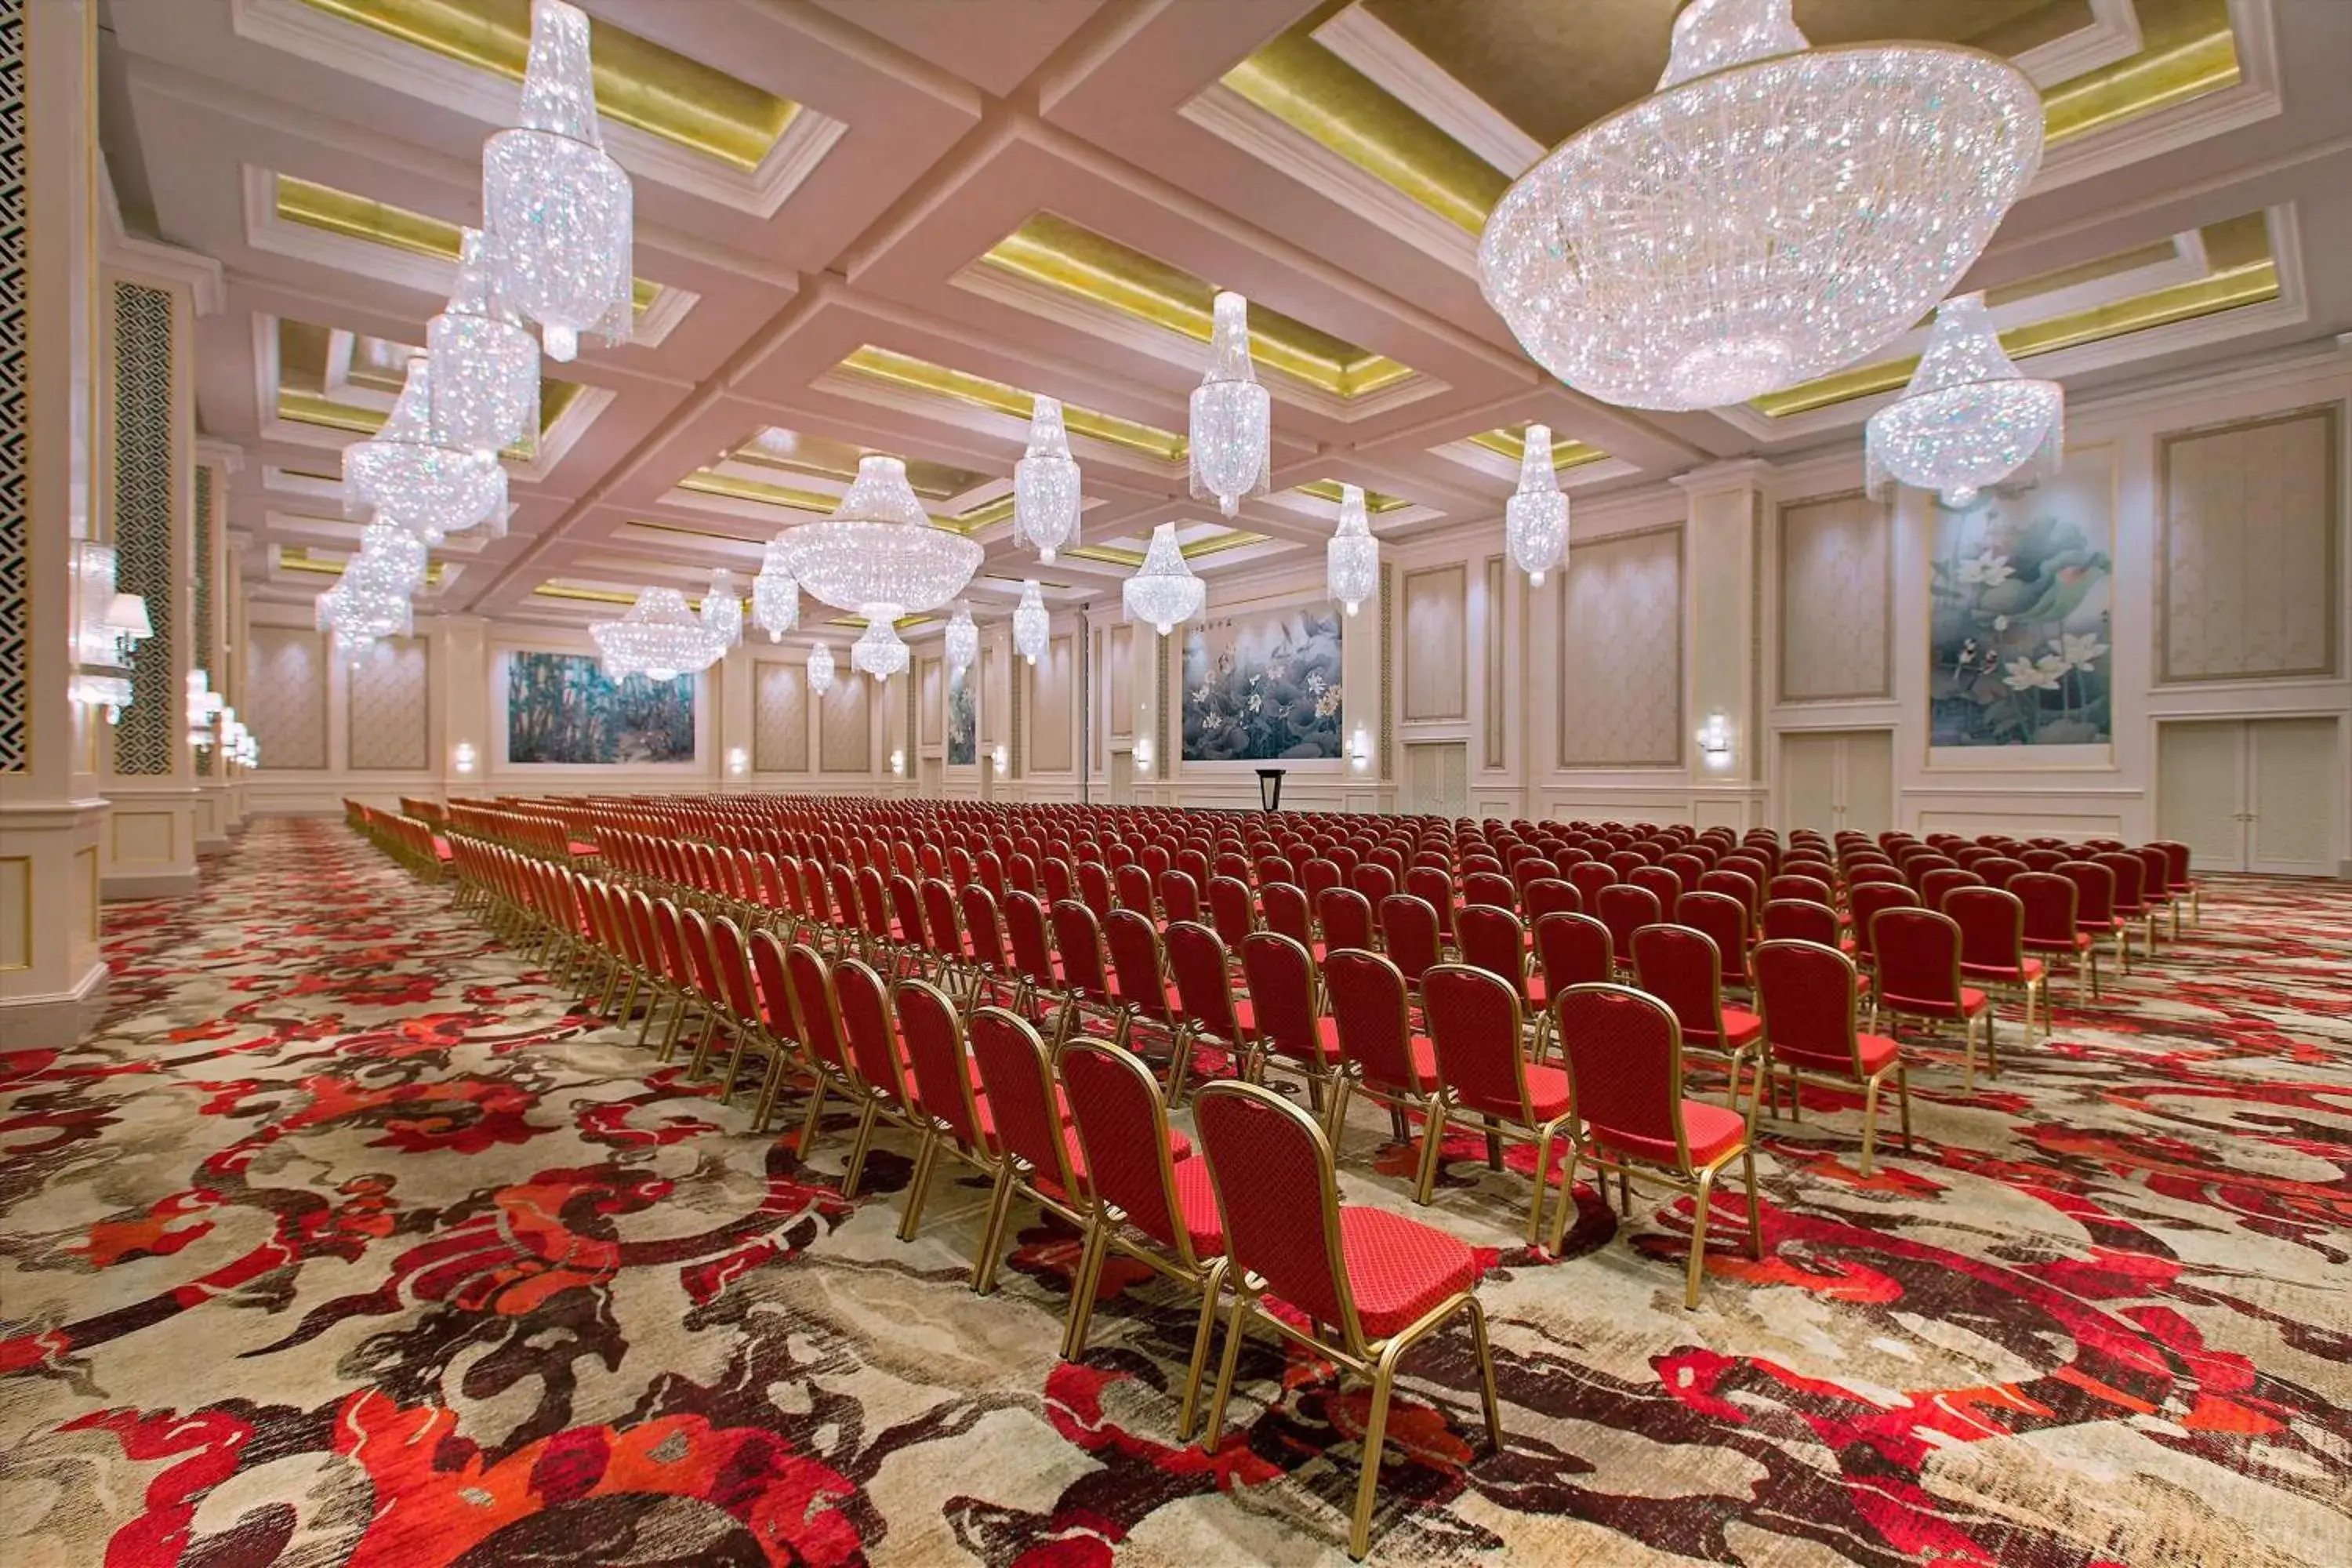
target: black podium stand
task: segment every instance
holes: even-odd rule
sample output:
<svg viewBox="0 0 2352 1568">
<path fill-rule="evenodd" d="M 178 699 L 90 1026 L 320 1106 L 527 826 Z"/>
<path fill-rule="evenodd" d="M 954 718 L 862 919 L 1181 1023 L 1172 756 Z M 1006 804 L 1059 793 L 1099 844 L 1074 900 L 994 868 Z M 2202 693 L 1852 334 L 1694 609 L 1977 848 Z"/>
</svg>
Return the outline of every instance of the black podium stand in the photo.
<svg viewBox="0 0 2352 1568">
<path fill-rule="evenodd" d="M 1287 770 L 1277 768 L 1262 768 L 1255 771 L 1260 783 L 1261 805 L 1263 809 L 1269 812 L 1279 810 L 1282 784 Z"/>
</svg>

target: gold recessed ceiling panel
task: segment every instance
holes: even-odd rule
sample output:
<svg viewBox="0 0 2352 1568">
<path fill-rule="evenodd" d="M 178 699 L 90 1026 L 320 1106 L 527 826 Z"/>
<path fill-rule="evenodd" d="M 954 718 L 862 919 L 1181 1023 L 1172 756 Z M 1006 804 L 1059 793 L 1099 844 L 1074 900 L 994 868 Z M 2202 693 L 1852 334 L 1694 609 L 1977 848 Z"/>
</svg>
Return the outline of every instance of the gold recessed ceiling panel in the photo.
<svg viewBox="0 0 2352 1568">
<path fill-rule="evenodd" d="M 2102 342 L 2276 299 L 2282 288 L 2264 215 L 2259 213 L 2206 226 L 2200 234 L 2209 271 L 2202 277 L 2011 327 L 2000 334 L 2004 349 L 2016 360 Z M 1904 387 L 1917 366 L 1916 354 L 1897 359 L 1857 366 L 1753 400 L 1747 406 L 1769 417 L 1784 417 Z M 2116 276 L 2122 268 L 2097 272 L 2095 263 L 2032 279 L 1988 294 L 1993 305 L 2013 304 L 2104 275 Z M 2144 266 L 2171 257 L 2169 246 L 2125 252 Z"/>
<path fill-rule="evenodd" d="M 1051 213 L 1038 213 L 980 258 L 982 265 L 1207 343 L 1213 338 L 1214 284 Z M 1343 399 L 1359 398 L 1394 385 L 1415 374 L 1408 367 L 1253 301 L 1248 313 L 1252 352 L 1256 363 Z"/>
<path fill-rule="evenodd" d="M 728 461 L 823 479 L 845 486 L 855 479 L 862 458 L 882 454 L 876 449 L 823 437 L 771 427 L 736 449 Z M 908 479 L 916 495 L 927 500 L 946 500 L 989 482 L 990 475 L 919 459 L 904 459 Z"/>
<path fill-rule="evenodd" d="M 1516 466 L 1523 460 L 1528 423 L 1521 423 L 1487 431 L 1467 437 L 1471 444 L 1497 454 Z M 1559 471 L 1605 460 L 1608 455 L 1601 448 L 1577 440 L 1556 437 L 1553 446 L 1553 468 Z"/>
<path fill-rule="evenodd" d="M 1336 506 L 1342 500 L 1342 485 L 1339 480 L 1323 479 L 1293 487 L 1296 492 Z M 1407 499 L 1369 489 L 1363 492 L 1367 514 L 1377 516 L 1411 507 L 1413 503 Z"/>
<path fill-rule="evenodd" d="M 277 323 L 278 358 L 277 417 L 365 437 L 374 435 L 387 420 L 388 411 L 341 399 L 327 388 L 326 378 L 331 331 L 312 323 L 281 317 Z M 404 384 L 406 357 L 423 350 L 372 339 L 358 339 L 345 378 L 347 384 L 395 398 Z M 541 376 L 541 433 L 551 429 L 583 390 L 580 384 Z M 527 449 L 509 447 L 507 456 L 528 458 Z M 383 350 L 381 360 L 364 350 Z"/>
<path fill-rule="evenodd" d="M 757 168 L 798 113 L 798 105 L 597 19 L 593 26 L 591 43 L 595 95 L 600 114 L 745 171 Z M 530 37 L 530 0 L 304 0 L 318 10 L 519 83 L 523 78 Z"/>
<path fill-rule="evenodd" d="M 837 365 L 836 371 L 900 389 L 954 400 L 984 408 L 1026 422 L 1033 413 L 1035 395 L 1012 385 L 868 344 L 851 353 Z M 1184 462 L 1189 452 L 1185 437 L 1135 421 L 1064 404 L 1065 426 L 1071 434 L 1114 445 L 1171 464 Z"/>
</svg>

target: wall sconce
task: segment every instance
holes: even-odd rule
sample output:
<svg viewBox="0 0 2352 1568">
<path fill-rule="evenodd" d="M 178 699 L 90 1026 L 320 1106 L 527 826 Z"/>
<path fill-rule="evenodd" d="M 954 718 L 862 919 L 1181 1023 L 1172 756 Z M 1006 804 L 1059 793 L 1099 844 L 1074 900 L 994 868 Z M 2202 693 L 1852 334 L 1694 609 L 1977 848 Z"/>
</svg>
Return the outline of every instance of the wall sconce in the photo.
<svg viewBox="0 0 2352 1568">
<path fill-rule="evenodd" d="M 1711 713 L 1696 736 L 1699 749 L 1710 766 L 1719 768 L 1730 763 L 1732 749 L 1732 734 L 1729 721 L 1726 714 L 1719 710 Z"/>
<path fill-rule="evenodd" d="M 136 643 L 153 634 L 143 597 L 116 590 L 117 552 L 112 545 L 85 541 L 76 546 L 74 587 L 76 595 L 76 667 L 69 683 L 69 699 L 83 706 L 106 708 L 109 723 L 116 722 L 133 699 L 131 671 Z"/>
<path fill-rule="evenodd" d="M 453 750 L 452 758 L 454 768 L 460 773 L 472 773 L 479 758 L 476 748 L 470 742 L 459 742 Z"/>
<path fill-rule="evenodd" d="M 906 772 L 906 762 L 904 750 L 900 748 L 894 748 L 890 754 L 889 765 L 891 773 L 895 776 L 904 776 Z"/>
<path fill-rule="evenodd" d="M 991 760 L 997 773 L 1001 775 L 1009 770 L 1009 752 L 1006 745 L 999 744 L 992 752 Z"/>
<path fill-rule="evenodd" d="M 186 680 L 187 689 L 186 718 L 189 743 L 199 752 L 208 752 L 214 744 L 213 721 L 226 709 L 223 698 L 209 689 L 209 673 L 202 668 L 190 669 Z"/>
<path fill-rule="evenodd" d="M 748 771 L 748 753 L 744 748 L 738 746 L 730 749 L 727 754 L 727 765 L 730 775 L 741 776 Z"/>
<path fill-rule="evenodd" d="M 1139 737 L 1134 742 L 1131 754 L 1136 773 L 1148 773 L 1152 770 L 1153 750 L 1151 740 L 1148 737 Z"/>
<path fill-rule="evenodd" d="M 1368 730 L 1360 725 L 1353 732 L 1349 744 L 1349 757 L 1352 766 L 1359 771 L 1368 769 L 1372 756 L 1371 743 Z"/>
</svg>

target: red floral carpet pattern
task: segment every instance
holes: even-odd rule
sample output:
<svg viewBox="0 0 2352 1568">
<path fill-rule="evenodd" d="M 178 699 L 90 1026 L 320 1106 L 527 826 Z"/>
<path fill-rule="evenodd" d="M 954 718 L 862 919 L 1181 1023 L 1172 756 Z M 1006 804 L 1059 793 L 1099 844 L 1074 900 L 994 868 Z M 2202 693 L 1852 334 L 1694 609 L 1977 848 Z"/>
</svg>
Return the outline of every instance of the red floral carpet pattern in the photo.
<svg viewBox="0 0 2352 1568">
<path fill-rule="evenodd" d="M 112 911 L 113 1013 L 90 1041 L 0 1058 L 0 1494 L 9 1564 L 228 1564 L 1290 1563 L 1340 1561 L 1366 1401 L 1299 1351 L 1254 1337 L 1224 1438 L 1213 1456 L 1171 1441 L 1193 1308 L 1169 1286 L 1113 1264 L 1084 1363 L 1054 1357 L 1076 1245 L 1031 1213 L 994 1297 L 965 1288 L 985 1191 L 971 1180 L 936 1194 L 917 1242 L 894 1239 L 908 1152 L 885 1139 L 856 1205 L 831 1191 L 846 1140 L 833 1131 L 810 1167 L 613 1027 L 573 1016 L 546 979 L 334 825 L 258 825 L 195 900 Z M 1964 1097 L 1948 1041 L 1915 1057 L 1916 1147 L 1859 1178 L 1855 1102 L 1812 1090 L 1803 1121 L 1766 1123 L 1766 1260 L 1748 1262 L 1721 1226 L 1699 1310 L 1679 1306 L 1689 1208 L 1653 1199 L 1622 1222 L 1587 1187 L 1562 1260 L 1521 1247 L 1527 1163 L 1496 1174 L 1465 1136 L 1428 1216 L 1478 1246 L 1504 1401 L 1505 1450 L 1484 1449 L 1466 1339 L 1446 1336 L 1408 1361 L 1374 1529 L 1381 1562 L 2327 1565 L 2352 1558 L 2352 890 L 2240 880 L 2209 889 L 2205 922 L 2094 1012 L 2062 1005 L 2054 1043 L 2009 1041 L 2004 1075 Z M 1368 1108 L 1346 1140 L 1346 1195 L 1406 1208 L 1410 1160 Z"/>
</svg>

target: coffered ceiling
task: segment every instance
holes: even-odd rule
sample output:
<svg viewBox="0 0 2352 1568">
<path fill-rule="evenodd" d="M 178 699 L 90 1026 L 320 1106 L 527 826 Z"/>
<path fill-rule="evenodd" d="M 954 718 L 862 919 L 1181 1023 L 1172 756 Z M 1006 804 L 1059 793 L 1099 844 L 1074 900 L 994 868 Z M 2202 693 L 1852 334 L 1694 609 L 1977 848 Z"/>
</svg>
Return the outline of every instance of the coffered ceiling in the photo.
<svg viewBox="0 0 2352 1568">
<path fill-rule="evenodd" d="M 1477 293 L 1475 245 L 1486 207 L 1549 144 L 1649 90 L 1663 67 L 1672 0 L 591 0 L 607 143 L 636 184 L 637 341 L 549 367 L 539 440 L 509 455 L 514 510 L 505 538 L 453 542 L 419 609 L 567 624 L 608 616 L 646 583 L 698 591 L 715 564 L 753 572 L 766 537 L 828 509 L 866 451 L 900 454 L 933 521 L 988 547 L 975 608 L 1004 615 L 1031 574 L 1054 602 L 1111 604 L 1156 523 L 1171 521 L 1210 585 L 1319 561 L 1343 482 L 1365 486 L 1382 538 L 1497 529 L 1528 423 L 1552 425 L 1562 482 L 1581 498 L 1658 482 L 1712 460 L 1847 444 L 1907 374 L 1917 332 L 1871 363 L 1732 409 L 1665 416 L 1612 409 L 1559 385 L 1529 362 Z M 201 425 L 247 451 L 231 500 L 257 597 L 308 599 L 357 541 L 336 502 L 337 452 L 387 412 L 403 360 L 451 285 L 458 226 L 478 220 L 479 142 L 511 118 L 528 33 L 528 0 L 107 0 L 101 83 L 104 150 L 127 226 L 220 259 L 227 309 L 198 323 Z M 2334 0 L 1797 0 L 1798 20 L 1820 44 L 1928 36 L 2012 56 L 2043 89 L 2052 143 L 2042 175 L 1975 270 L 2015 353 L 2081 393 L 2276 354 L 2352 330 L 2351 5 Z M 1217 289 L 1246 293 L 1258 368 L 1275 400 L 1274 491 L 1227 520 L 1187 494 L 1184 429 Z M 1082 543 L 1047 568 L 1011 542 L 1010 480 L 1033 394 L 1061 397 L 1087 484 Z"/>
</svg>

